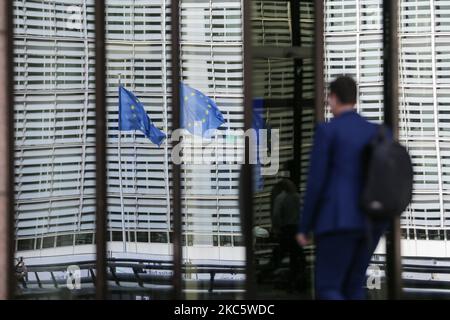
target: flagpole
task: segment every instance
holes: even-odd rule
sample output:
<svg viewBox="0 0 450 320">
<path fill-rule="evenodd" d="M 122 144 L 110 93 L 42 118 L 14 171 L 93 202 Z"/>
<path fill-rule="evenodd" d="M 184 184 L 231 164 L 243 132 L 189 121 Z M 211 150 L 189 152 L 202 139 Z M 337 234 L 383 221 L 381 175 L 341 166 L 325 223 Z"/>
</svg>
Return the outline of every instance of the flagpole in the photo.
<svg viewBox="0 0 450 320">
<path fill-rule="evenodd" d="M 124 203 L 123 192 L 122 175 L 122 171 L 121 150 L 121 140 L 122 132 L 119 128 L 118 137 L 118 159 L 119 179 L 120 199 L 121 211 L 122 233 L 123 250 L 125 254 L 127 252 L 126 239 L 125 222 Z M 119 74 L 119 89 L 121 85 L 121 74 Z M 120 98 L 120 92 L 119 94 L 119 100 Z"/>
</svg>

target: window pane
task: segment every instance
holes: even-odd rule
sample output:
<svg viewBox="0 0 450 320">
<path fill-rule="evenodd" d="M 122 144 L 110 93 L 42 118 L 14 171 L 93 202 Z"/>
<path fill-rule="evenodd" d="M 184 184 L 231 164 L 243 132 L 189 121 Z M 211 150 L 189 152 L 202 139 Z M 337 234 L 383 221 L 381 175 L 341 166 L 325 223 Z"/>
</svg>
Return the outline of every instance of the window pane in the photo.
<svg viewBox="0 0 450 320">
<path fill-rule="evenodd" d="M 171 54 L 170 49 L 170 1 L 142 1 L 126 0 L 122 1 L 108 0 L 106 2 L 107 56 L 108 178 L 108 231 L 112 233 L 108 246 L 111 270 L 116 270 L 113 275 L 114 281 L 109 282 L 109 288 L 113 299 L 166 299 L 171 297 L 172 283 L 172 243 L 168 241 L 171 230 L 171 165 L 170 159 L 171 143 L 169 139 L 165 139 L 159 146 L 152 142 L 140 129 L 142 122 L 137 126 L 129 127 L 126 116 L 132 116 L 137 107 L 142 107 L 142 115 L 146 115 L 156 129 L 167 134 L 172 125 L 171 120 L 171 91 L 169 74 Z M 120 125 L 123 130 L 119 132 L 119 103 L 125 112 Z M 126 95 L 133 95 L 136 99 L 126 100 Z M 123 85 L 123 91 L 119 92 L 119 85 Z"/>
<path fill-rule="evenodd" d="M 61 1 L 28 0 L 24 1 L 14 1 L 14 34 L 15 82 L 14 94 L 15 102 L 15 141 L 16 259 L 16 275 L 19 280 L 18 298 L 28 299 L 65 298 L 79 298 L 81 281 L 85 298 L 92 298 L 95 294 L 92 278 L 88 272 L 93 268 L 85 263 L 95 259 L 95 247 L 92 239 L 95 228 L 95 85 L 94 76 L 95 57 L 94 48 L 94 0 Z M 71 274 L 75 282 L 67 281 Z M 73 288 L 66 283 L 74 284 Z"/>
<path fill-rule="evenodd" d="M 182 123 L 183 128 L 182 187 L 183 239 L 183 262 L 188 268 L 184 278 L 185 294 L 188 299 L 238 298 L 243 296 L 245 279 L 245 248 L 242 242 L 233 243 L 233 237 L 241 237 L 239 204 L 238 200 L 239 190 L 240 160 L 243 150 L 242 130 L 244 125 L 243 108 L 243 69 L 242 5 L 240 0 L 221 1 L 213 0 L 182 0 L 181 5 L 180 27 L 181 31 L 181 80 L 186 86 L 182 88 L 182 102 L 181 112 L 186 118 Z M 233 157 L 231 161 L 226 161 L 225 154 Z"/>
<path fill-rule="evenodd" d="M 448 212 L 450 200 L 448 193 L 449 160 L 448 125 L 447 114 L 450 106 L 448 85 L 449 73 L 445 70 L 449 68 L 448 23 L 443 22 L 448 14 L 448 4 L 443 1 L 428 2 L 419 0 L 415 1 L 403 1 L 400 11 L 399 24 L 399 44 L 400 50 L 399 71 L 399 82 L 400 139 L 408 148 L 412 158 L 415 175 L 413 201 L 401 218 L 404 292 L 406 298 L 428 298 L 450 299 L 450 282 L 446 268 L 448 253 L 447 244 L 449 239 L 448 226 Z"/>
<path fill-rule="evenodd" d="M 272 49 L 299 46 L 313 49 L 314 41 L 314 8 L 313 1 L 300 1 L 299 7 L 291 6 L 289 2 L 261 1 L 253 1 L 253 43 L 258 55 L 253 61 L 253 92 L 254 104 L 253 117 L 262 118 L 263 127 L 270 130 L 268 147 L 270 163 L 254 170 L 254 227 L 253 231 L 256 283 L 257 287 L 256 292 L 258 298 L 267 299 L 310 299 L 312 295 L 312 281 L 313 247 L 301 248 L 297 245 L 295 238 L 301 201 L 304 192 L 314 120 L 314 71 L 312 58 L 297 60 L 276 55 L 277 51 Z M 294 39 L 292 28 L 299 29 L 301 39 Z M 299 12 L 293 14 L 293 8 L 298 8 Z M 280 212 L 280 207 L 285 207 L 284 214 Z M 278 154 L 273 152 L 278 147 Z"/>
<path fill-rule="evenodd" d="M 382 0 L 372 1 L 353 1 L 337 2 L 325 1 L 325 33 L 324 37 L 325 47 L 325 80 L 327 84 L 338 76 L 343 75 L 351 75 L 357 83 L 358 92 L 356 108 L 361 115 L 371 122 L 383 123 L 383 105 L 384 101 L 383 92 L 383 15 Z M 383 299 L 387 298 L 385 271 L 386 267 L 385 260 L 385 242 L 382 238 L 377 247 L 366 272 L 365 290 L 369 299 Z M 332 115 L 328 107 L 324 113 L 327 120 L 331 119 Z"/>
</svg>

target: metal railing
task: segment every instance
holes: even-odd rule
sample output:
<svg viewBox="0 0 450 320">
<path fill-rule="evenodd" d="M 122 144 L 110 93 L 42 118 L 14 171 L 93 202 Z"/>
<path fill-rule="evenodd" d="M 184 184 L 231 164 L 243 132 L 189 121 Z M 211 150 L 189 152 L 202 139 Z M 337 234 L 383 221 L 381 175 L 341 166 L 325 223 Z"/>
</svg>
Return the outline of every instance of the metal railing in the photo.
<svg viewBox="0 0 450 320">
<path fill-rule="evenodd" d="M 71 263 L 49 264 L 31 266 L 27 267 L 27 275 L 23 280 L 18 282 L 18 299 L 40 299 L 59 298 L 63 299 L 78 298 L 91 299 L 95 297 L 96 279 L 96 260 Z M 169 260 L 111 259 L 107 259 L 106 277 L 110 294 L 116 296 L 123 294 L 148 297 L 150 299 L 166 299 L 171 298 L 173 287 L 173 261 Z M 245 266 L 234 266 L 207 264 L 183 264 L 181 270 L 184 282 L 189 284 L 190 290 L 197 292 L 200 297 L 210 299 L 222 297 L 226 297 L 228 292 L 244 291 L 245 271 Z M 68 266 L 75 266 L 80 269 L 79 287 L 72 290 L 68 287 Z M 236 280 L 232 278 L 238 276 Z"/>
</svg>

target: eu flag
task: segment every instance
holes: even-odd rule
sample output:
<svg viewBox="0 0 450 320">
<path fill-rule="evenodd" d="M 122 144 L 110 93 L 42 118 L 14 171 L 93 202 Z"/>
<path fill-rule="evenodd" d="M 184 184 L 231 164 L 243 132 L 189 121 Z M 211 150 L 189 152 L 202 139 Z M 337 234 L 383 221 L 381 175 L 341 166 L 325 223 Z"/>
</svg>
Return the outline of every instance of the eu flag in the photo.
<svg viewBox="0 0 450 320">
<path fill-rule="evenodd" d="M 204 137 L 210 138 L 212 131 L 220 127 L 225 121 L 222 114 L 218 108 L 214 100 L 205 95 L 201 92 L 188 86 L 181 82 L 180 88 L 181 110 L 180 118 L 181 122 L 180 126 L 190 132 L 191 134 L 200 135 Z"/>
<path fill-rule="evenodd" d="M 119 131 L 126 131 L 139 130 L 156 145 L 160 146 L 166 137 L 166 135 L 153 124 L 145 111 L 144 107 L 137 97 L 131 92 L 127 90 L 122 86 L 119 87 Z"/>
<path fill-rule="evenodd" d="M 263 117 L 264 99 L 258 98 L 253 101 L 252 126 L 255 131 L 257 143 L 251 148 L 255 148 L 252 151 L 257 161 L 253 168 L 253 179 L 254 187 L 255 191 L 259 192 L 263 190 L 264 186 L 264 179 L 262 175 L 262 165 L 259 153 L 259 149 L 261 148 L 261 143 L 259 134 L 261 129 L 267 129 L 267 125 Z"/>
</svg>

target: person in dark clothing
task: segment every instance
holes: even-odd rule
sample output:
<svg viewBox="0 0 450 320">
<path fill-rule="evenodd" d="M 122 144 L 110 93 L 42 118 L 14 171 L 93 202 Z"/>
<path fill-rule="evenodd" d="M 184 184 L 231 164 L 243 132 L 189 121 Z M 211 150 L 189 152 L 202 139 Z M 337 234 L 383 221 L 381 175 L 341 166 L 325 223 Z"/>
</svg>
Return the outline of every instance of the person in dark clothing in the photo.
<svg viewBox="0 0 450 320">
<path fill-rule="evenodd" d="M 272 220 L 272 231 L 279 244 L 277 248 L 274 252 L 274 257 L 275 267 L 279 266 L 285 255 L 289 254 L 289 274 L 288 279 L 289 283 L 288 292 L 296 289 L 300 289 L 301 283 L 305 275 L 305 256 L 302 248 L 297 245 L 295 237 L 297 232 L 298 220 L 298 214 L 300 207 L 300 197 L 293 182 L 285 178 L 279 183 L 281 192 L 280 191 L 273 201 Z"/>
<path fill-rule="evenodd" d="M 22 284 L 23 288 L 27 288 L 27 284 L 28 276 L 27 267 L 24 261 L 23 257 L 20 257 L 16 265 L 15 266 L 15 270 L 16 276 L 18 283 Z"/>
<path fill-rule="evenodd" d="M 362 156 L 365 148 L 376 134 L 378 126 L 369 122 L 357 113 L 354 108 L 357 100 L 357 83 L 350 77 L 342 76 L 330 83 L 328 102 L 334 117 L 330 122 L 319 124 L 316 129 L 311 157 L 311 161 L 304 204 L 298 229 L 297 241 L 303 246 L 310 243 L 310 233 L 314 234 L 316 245 L 315 285 L 317 298 L 322 299 L 365 299 L 364 283 L 366 270 L 377 244 L 387 225 L 385 221 L 371 222 L 360 206 L 360 195 L 363 189 L 364 177 Z"/>
</svg>

